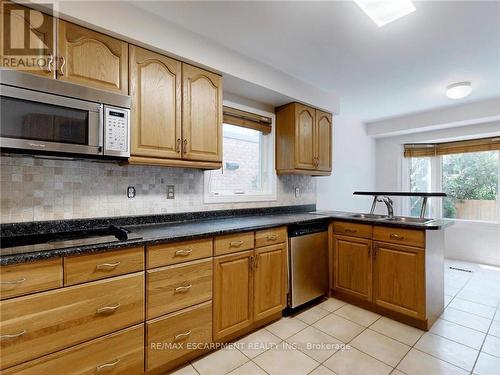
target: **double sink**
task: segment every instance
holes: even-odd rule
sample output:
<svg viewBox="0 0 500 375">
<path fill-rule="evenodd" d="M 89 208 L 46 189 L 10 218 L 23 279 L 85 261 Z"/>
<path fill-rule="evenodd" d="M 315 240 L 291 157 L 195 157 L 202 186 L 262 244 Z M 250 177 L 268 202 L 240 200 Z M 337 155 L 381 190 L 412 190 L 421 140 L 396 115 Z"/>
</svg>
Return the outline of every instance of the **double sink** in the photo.
<svg viewBox="0 0 500 375">
<path fill-rule="evenodd" d="M 377 220 L 390 222 L 411 223 L 426 224 L 435 220 L 436 219 L 422 218 L 415 217 L 397 216 L 390 216 L 374 214 L 353 214 L 348 217 L 363 219 Z"/>
</svg>

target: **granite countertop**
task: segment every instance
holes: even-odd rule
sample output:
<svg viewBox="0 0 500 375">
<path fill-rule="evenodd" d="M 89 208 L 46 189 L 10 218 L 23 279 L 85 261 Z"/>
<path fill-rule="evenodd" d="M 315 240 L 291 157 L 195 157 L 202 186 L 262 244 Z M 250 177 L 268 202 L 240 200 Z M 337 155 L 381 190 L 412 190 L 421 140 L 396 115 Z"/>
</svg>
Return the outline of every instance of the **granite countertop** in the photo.
<svg viewBox="0 0 500 375">
<path fill-rule="evenodd" d="M 29 251 L 26 246 L 20 247 L 0 248 L 0 265 L 6 265 L 64 256 L 88 254 L 110 250 L 126 246 L 134 246 L 209 237 L 217 235 L 296 224 L 318 221 L 325 221 L 336 220 L 365 223 L 396 227 L 425 230 L 441 230 L 453 222 L 446 220 L 436 220 L 426 224 L 416 223 L 382 222 L 372 219 L 348 217 L 353 213 L 334 211 L 285 212 L 268 211 L 264 209 L 255 211 L 251 214 L 239 215 L 235 214 L 234 210 L 225 217 L 219 213 L 213 219 L 205 213 L 200 219 L 190 217 L 189 220 L 144 224 L 132 223 L 123 226 L 143 238 L 124 241 L 118 241 L 74 247 L 37 251 L 35 244 Z M 17 227 L 18 235 L 22 235 L 22 227 Z M 29 228 L 42 227 L 31 224 Z"/>
</svg>

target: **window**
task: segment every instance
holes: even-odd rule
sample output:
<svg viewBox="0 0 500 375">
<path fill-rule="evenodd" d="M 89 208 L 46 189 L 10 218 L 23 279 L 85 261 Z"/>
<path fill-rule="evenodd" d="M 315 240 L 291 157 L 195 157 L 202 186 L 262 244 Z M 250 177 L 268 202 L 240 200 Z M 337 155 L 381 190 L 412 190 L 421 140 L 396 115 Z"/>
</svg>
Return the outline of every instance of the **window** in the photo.
<svg viewBox="0 0 500 375">
<path fill-rule="evenodd" d="M 500 209 L 498 196 L 499 188 L 498 182 L 499 178 L 499 151 L 484 151 L 479 152 L 444 155 L 442 158 L 442 187 L 444 192 L 449 196 L 443 200 L 443 217 L 448 218 L 493 221 L 500 221 Z"/>
<path fill-rule="evenodd" d="M 412 157 L 409 161 L 410 192 L 428 192 L 432 190 L 431 185 L 431 158 L 427 157 Z M 421 197 L 409 197 L 409 216 L 420 216 L 421 201 Z"/>
<path fill-rule="evenodd" d="M 223 125 L 223 165 L 222 169 L 205 172 L 205 180 L 204 199 L 205 203 L 264 201 L 276 200 L 276 177 L 274 169 L 274 160 L 273 153 L 274 147 L 272 127 L 270 123 L 267 129 L 259 125 L 248 125 L 248 121 L 231 121 L 225 112 L 224 117 L 225 121 Z M 241 124 L 239 125 L 225 122 L 228 121 Z"/>
<path fill-rule="evenodd" d="M 411 191 L 442 191 L 448 194 L 448 198 L 431 200 L 430 206 L 434 216 L 448 218 L 481 221 L 500 221 L 500 188 L 499 184 L 500 168 L 500 153 L 498 145 L 486 142 L 498 142 L 498 138 L 480 140 L 455 142 L 428 145 L 405 145 L 405 151 L 407 170 L 407 183 Z M 408 202 L 408 214 L 412 216 L 419 216 L 420 199 L 412 196 Z"/>
</svg>

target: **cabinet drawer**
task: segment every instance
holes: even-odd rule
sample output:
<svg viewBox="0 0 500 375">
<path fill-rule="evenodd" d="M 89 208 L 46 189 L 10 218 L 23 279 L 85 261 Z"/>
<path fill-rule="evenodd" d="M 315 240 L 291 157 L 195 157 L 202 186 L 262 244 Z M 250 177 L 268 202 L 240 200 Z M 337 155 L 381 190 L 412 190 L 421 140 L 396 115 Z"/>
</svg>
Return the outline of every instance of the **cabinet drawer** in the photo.
<svg viewBox="0 0 500 375">
<path fill-rule="evenodd" d="M 212 340 L 212 302 L 208 302 L 150 321 L 146 323 L 147 337 L 146 362 L 146 367 L 147 371 L 164 365 L 193 351 L 189 344 L 199 345 L 205 343 L 210 343 Z"/>
<path fill-rule="evenodd" d="M 107 252 L 107 253 L 69 257 L 64 258 L 64 285 L 72 285 L 119 275 L 140 271 L 144 269 L 144 247 L 135 247 L 126 249 Z"/>
<path fill-rule="evenodd" d="M 363 238 L 371 239 L 372 235 L 372 225 L 336 221 L 334 224 L 334 233 Z"/>
<path fill-rule="evenodd" d="M 425 231 L 421 230 L 417 230 L 397 228 L 387 227 L 375 226 L 373 232 L 373 236 L 374 240 L 386 242 L 395 243 L 419 247 L 425 247 Z"/>
<path fill-rule="evenodd" d="M 147 271 L 147 318 L 149 319 L 209 300 L 212 298 L 212 259 L 208 259 L 185 263 L 180 265 L 168 266 Z"/>
<path fill-rule="evenodd" d="M 56 288 L 62 287 L 63 276 L 62 267 L 62 258 L 55 259 L 3 266 L 0 267 L 0 299 L 4 299 Z"/>
<path fill-rule="evenodd" d="M 213 238 L 193 241 L 169 243 L 147 246 L 147 267 L 151 268 L 169 265 L 204 258 L 211 257 L 213 253 Z"/>
<path fill-rule="evenodd" d="M 234 234 L 215 237 L 215 255 L 221 255 L 252 249 L 254 248 L 254 232 L 247 232 L 245 233 L 240 233 Z"/>
<path fill-rule="evenodd" d="M 0 302 L 0 334 L 2 334 L 0 367 L 5 368 L 100 336 L 139 323 L 144 320 L 144 272 L 133 274 L 55 290 L 11 299 Z"/>
<path fill-rule="evenodd" d="M 279 228 L 274 228 L 266 230 L 263 230 L 255 232 L 255 247 L 261 247 L 285 242 L 287 237 L 287 231 L 286 227 L 281 227 Z"/>
<path fill-rule="evenodd" d="M 98 373 L 126 374 L 142 374 L 144 365 L 144 324 L 141 324 L 61 351 L 10 368 L 1 373 L 8 375 L 14 374 L 21 375 L 55 374 L 76 375 L 82 375 Z"/>
</svg>

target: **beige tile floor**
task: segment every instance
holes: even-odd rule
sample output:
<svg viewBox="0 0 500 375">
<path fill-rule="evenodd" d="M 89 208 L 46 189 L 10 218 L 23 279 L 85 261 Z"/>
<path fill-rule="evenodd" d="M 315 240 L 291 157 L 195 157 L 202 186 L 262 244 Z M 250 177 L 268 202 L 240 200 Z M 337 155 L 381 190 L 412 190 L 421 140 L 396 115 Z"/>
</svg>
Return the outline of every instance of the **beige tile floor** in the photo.
<svg viewBox="0 0 500 375">
<path fill-rule="evenodd" d="M 173 373 L 177 375 L 221 375 L 225 374 L 240 375 L 307 375 L 388 375 L 432 375 L 449 374 L 500 375 L 500 268 L 488 267 L 457 261 L 447 260 L 445 271 L 445 311 L 428 333 L 334 299 L 329 299 L 292 317 L 284 318 L 239 340 L 235 346 L 223 349 L 196 360 Z M 449 266 L 470 269 L 471 273 L 449 269 Z"/>
</svg>

